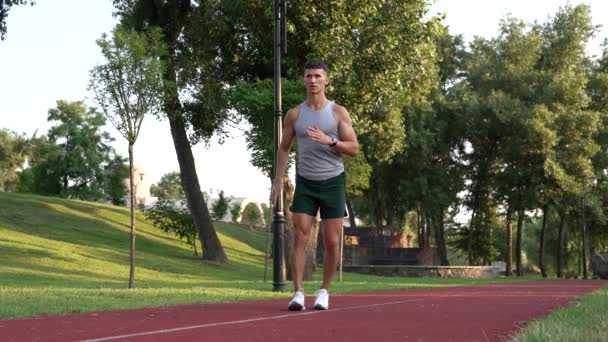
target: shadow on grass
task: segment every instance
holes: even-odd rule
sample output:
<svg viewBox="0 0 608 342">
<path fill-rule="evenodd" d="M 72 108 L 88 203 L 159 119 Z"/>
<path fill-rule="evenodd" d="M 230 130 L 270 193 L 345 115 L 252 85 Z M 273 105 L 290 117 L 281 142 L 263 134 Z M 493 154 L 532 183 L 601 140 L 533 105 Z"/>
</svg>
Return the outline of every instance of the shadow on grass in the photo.
<svg viewBox="0 0 608 342">
<path fill-rule="evenodd" d="M 119 253 L 129 250 L 130 237 L 128 233 L 112 224 L 106 223 L 101 217 L 97 218 L 96 208 L 89 206 L 82 206 L 75 203 L 70 205 L 63 201 L 56 206 L 48 206 L 45 202 L 33 200 L 23 199 L 18 202 L 9 202 L 3 205 L 3 211 L 18 213 L 21 206 L 27 205 L 28 211 L 33 211 L 38 213 L 37 217 L 27 217 L 21 214 L 0 215 L 0 223 L 7 229 L 27 234 L 32 234 L 40 238 L 96 248 L 102 248 Z M 188 253 L 184 250 L 146 237 L 144 232 L 137 236 L 137 248 L 153 256 L 166 257 L 166 251 L 170 250 L 177 255 Z M 94 217 L 74 216 L 74 211 Z M 109 261 L 122 261 L 114 257 L 110 257 Z M 61 211 L 62 207 L 69 208 L 67 212 Z M 42 248 L 48 248 L 48 246 L 36 246 Z M 144 268 L 146 262 L 142 260 Z"/>
<path fill-rule="evenodd" d="M 26 237 L 6 241 L 23 245 L 27 252 L 21 252 L 21 246 L 10 250 L 11 255 L 33 258 L 48 258 L 65 262 L 77 261 L 81 265 L 87 263 L 87 259 L 93 259 L 112 264 L 107 267 L 128 265 L 130 237 L 127 226 L 119 218 L 128 219 L 128 211 L 76 201 L 32 195 L 0 194 L 0 200 L 4 203 L 0 208 L 0 228 L 23 233 Z M 168 235 L 152 232 L 149 224 L 139 223 L 146 228 L 138 232 L 136 268 L 159 273 L 159 277 L 166 273 L 188 277 L 213 278 L 218 279 L 225 276 L 227 280 L 235 278 L 232 273 L 237 273 L 241 279 L 245 278 L 258 279 L 259 267 L 252 265 L 247 259 L 260 259 L 264 256 L 224 246 L 228 250 L 235 256 L 229 264 L 214 267 L 213 263 L 201 262 L 200 257 L 196 257 L 184 242 Z M 50 277 L 48 273 L 57 273 L 52 276 L 59 282 L 61 278 L 67 278 L 71 276 L 89 276 L 92 283 L 99 285 L 105 281 L 119 281 L 122 277 L 104 276 L 99 273 L 84 271 L 67 272 L 61 268 L 21 264 L 13 258 L 7 266 L 33 268 L 41 272 L 40 278 Z M 223 227 L 221 233 L 236 240 L 247 241 L 242 235 L 259 238 L 259 234 L 237 228 L 227 229 Z M 152 284 L 171 284 L 172 278 L 165 281 L 148 280 Z M 62 243 L 73 244 L 73 248 Z M 62 242 L 55 245 L 50 241 Z M 38 279 L 44 283 L 49 283 L 43 279 Z M 113 213 L 105 216 L 106 211 Z M 28 278 L 37 278 L 29 274 Z M 176 245 L 183 244 L 183 248 Z"/>
<path fill-rule="evenodd" d="M 260 251 L 260 253 L 264 253 L 265 246 L 266 242 L 266 234 L 262 232 L 248 230 L 247 228 L 236 226 L 230 226 L 226 224 L 220 223 L 215 223 L 214 226 L 220 230 L 222 234 L 228 237 L 236 240 L 241 241 L 254 249 Z"/>
<path fill-rule="evenodd" d="M 68 278 L 72 281 L 79 282 L 79 281 L 86 282 L 84 281 L 90 282 L 92 278 L 97 283 L 106 281 L 120 281 L 125 277 L 106 275 L 108 274 L 102 274 L 92 271 L 68 269 L 61 268 L 27 262 L 12 262 L 10 266 L 25 270 L 24 274 L 30 275 L 34 278 L 42 278 L 46 280 L 52 278 L 65 282 Z M 78 277 L 85 277 L 87 280 L 79 280 Z"/>
</svg>

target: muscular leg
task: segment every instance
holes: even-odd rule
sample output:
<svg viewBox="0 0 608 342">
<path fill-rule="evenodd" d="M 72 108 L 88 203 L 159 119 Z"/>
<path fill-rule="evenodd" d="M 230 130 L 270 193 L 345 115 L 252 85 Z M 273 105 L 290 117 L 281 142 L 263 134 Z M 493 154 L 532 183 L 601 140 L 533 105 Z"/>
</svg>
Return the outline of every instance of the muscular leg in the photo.
<svg viewBox="0 0 608 342">
<path fill-rule="evenodd" d="M 329 289 L 331 281 L 336 270 L 339 260 L 339 253 L 341 230 L 343 227 L 343 218 L 337 218 L 333 219 L 325 219 L 322 221 L 324 245 L 325 249 L 324 256 L 324 271 L 322 288 Z"/>
<path fill-rule="evenodd" d="M 305 250 L 307 243 L 314 221 L 314 217 L 303 213 L 293 213 L 294 233 L 294 238 L 292 254 L 292 274 L 294 282 L 294 289 L 297 291 L 303 288 L 303 281 L 305 262 Z"/>
</svg>

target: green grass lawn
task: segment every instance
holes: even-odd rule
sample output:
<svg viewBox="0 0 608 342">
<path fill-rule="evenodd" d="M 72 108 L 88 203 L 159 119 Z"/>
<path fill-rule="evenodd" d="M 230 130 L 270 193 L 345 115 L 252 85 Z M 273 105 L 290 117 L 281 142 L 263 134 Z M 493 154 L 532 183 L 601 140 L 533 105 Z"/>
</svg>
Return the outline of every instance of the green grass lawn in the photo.
<svg viewBox="0 0 608 342">
<path fill-rule="evenodd" d="M 0 254 L 2 258 L 0 265 L 0 318 L 10 318 L 104 310 L 215 302 L 230 302 L 266 298 L 287 298 L 292 294 L 271 292 L 272 282 L 263 282 L 265 234 L 228 224 L 214 224 L 230 262 L 225 264 L 204 261 L 194 255 L 192 249 L 182 241 L 153 227 L 138 212 L 137 221 L 137 243 L 135 289 L 127 290 L 129 255 L 129 209 L 94 203 L 31 195 L 0 193 Z M 334 282 L 332 293 L 343 293 L 406 288 L 447 286 L 523 280 L 502 278 L 478 280 L 464 279 L 392 278 L 345 273 L 343 283 Z M 311 293 L 320 285 L 320 273 L 312 282 L 306 283 L 306 287 Z M 606 291 L 598 293 L 605 300 L 598 306 L 607 310 Z M 587 302 L 582 299 L 578 307 L 585 307 Z"/>
<path fill-rule="evenodd" d="M 529 322 L 525 330 L 513 340 L 517 342 L 571 341 L 602 342 L 608 340 L 608 321 L 605 316 L 608 312 L 608 289 L 604 288 L 587 295 L 582 296 L 573 304 L 564 309 L 553 312 L 547 318 L 542 320 Z"/>
</svg>

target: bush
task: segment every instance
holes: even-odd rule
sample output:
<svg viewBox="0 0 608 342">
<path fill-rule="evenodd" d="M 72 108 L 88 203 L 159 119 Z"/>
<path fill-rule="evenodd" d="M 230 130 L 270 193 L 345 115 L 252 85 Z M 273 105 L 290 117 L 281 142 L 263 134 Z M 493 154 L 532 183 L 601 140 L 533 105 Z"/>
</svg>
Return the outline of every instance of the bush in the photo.
<svg viewBox="0 0 608 342">
<path fill-rule="evenodd" d="M 224 195 L 224 191 L 220 191 L 218 200 L 212 205 L 212 215 L 213 219 L 218 220 L 220 220 L 224 218 L 228 211 L 230 199 L 226 198 Z"/>
<path fill-rule="evenodd" d="M 240 204 L 235 202 L 230 206 L 230 210 L 231 218 L 233 223 L 237 223 L 240 215 L 241 210 L 241 206 Z"/>
<path fill-rule="evenodd" d="M 198 238 L 198 233 L 188 210 L 186 209 L 177 208 L 173 202 L 169 200 L 163 199 L 156 202 L 156 204 L 150 209 L 144 211 L 144 215 L 158 228 L 166 232 L 173 233 L 181 239 L 186 239 L 186 243 L 192 247 L 195 255 L 198 255 L 196 246 L 196 242 Z"/>
</svg>

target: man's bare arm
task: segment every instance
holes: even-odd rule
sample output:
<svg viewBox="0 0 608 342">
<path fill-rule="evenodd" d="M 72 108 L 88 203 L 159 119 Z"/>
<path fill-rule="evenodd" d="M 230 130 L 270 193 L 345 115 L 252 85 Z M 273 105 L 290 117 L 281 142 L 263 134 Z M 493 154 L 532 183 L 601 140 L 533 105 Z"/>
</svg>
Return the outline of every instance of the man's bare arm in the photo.
<svg viewBox="0 0 608 342">
<path fill-rule="evenodd" d="M 344 107 L 337 105 L 335 107 L 336 118 L 338 119 L 339 140 L 335 146 L 336 151 L 349 156 L 353 157 L 357 155 L 358 151 L 358 146 L 357 137 L 352 125 L 352 121 L 348 112 Z"/>
</svg>

